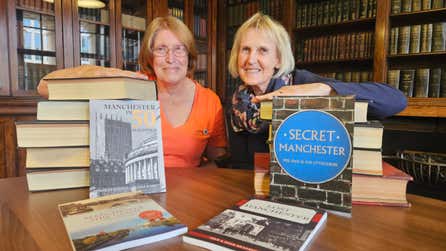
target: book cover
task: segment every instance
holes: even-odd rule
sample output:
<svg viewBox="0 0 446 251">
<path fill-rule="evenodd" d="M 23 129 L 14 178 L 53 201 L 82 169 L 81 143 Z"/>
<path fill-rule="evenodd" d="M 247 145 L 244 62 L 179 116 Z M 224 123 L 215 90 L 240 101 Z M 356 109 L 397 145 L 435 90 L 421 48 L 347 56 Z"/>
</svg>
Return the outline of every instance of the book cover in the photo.
<svg viewBox="0 0 446 251">
<path fill-rule="evenodd" d="M 224 211 L 196 229 L 188 232 L 183 238 L 184 242 L 212 250 L 304 250 L 323 225 L 327 217 L 327 213 L 323 211 L 290 204 L 284 204 L 262 199 L 251 199 L 242 201 L 232 208 Z"/>
<path fill-rule="evenodd" d="M 270 168 L 271 174 L 270 195 L 273 200 L 290 201 L 297 201 L 307 206 L 329 210 L 348 216 L 351 212 L 351 181 L 352 165 L 351 161 L 354 111 L 354 96 L 330 96 L 318 97 L 296 96 L 279 96 L 273 98 L 273 118 L 272 122 L 274 143 L 271 159 Z"/>
<path fill-rule="evenodd" d="M 154 242 L 177 236 L 187 232 L 187 227 L 148 196 L 138 192 L 133 192 L 106 196 L 94 199 L 83 200 L 59 205 L 58 208 L 74 250 L 78 251 L 83 250 L 121 250 Z"/>
<path fill-rule="evenodd" d="M 128 100 L 124 101 L 112 100 L 91 100 L 90 105 L 90 167 L 91 171 L 90 192 L 90 198 L 116 193 L 120 193 L 139 190 L 148 193 L 166 192 L 166 188 L 161 131 L 159 101 L 146 101 Z"/>
</svg>

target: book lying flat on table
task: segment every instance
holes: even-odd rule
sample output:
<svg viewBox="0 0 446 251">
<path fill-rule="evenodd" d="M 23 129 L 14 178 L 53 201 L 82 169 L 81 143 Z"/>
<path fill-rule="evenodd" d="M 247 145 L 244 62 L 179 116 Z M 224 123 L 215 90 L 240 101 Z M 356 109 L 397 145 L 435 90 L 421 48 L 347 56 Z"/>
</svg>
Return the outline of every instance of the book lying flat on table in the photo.
<svg viewBox="0 0 446 251">
<path fill-rule="evenodd" d="M 39 191 L 61 189 L 88 187 L 89 185 L 89 167 L 85 167 L 81 168 L 33 168 L 31 169 L 27 168 L 26 173 L 28 188 L 29 191 Z"/>
<path fill-rule="evenodd" d="M 71 146 L 89 146 L 89 126 L 87 121 L 21 121 L 16 123 L 17 137 L 17 143 L 19 147 L 48 147 Z"/>
<path fill-rule="evenodd" d="M 184 242 L 212 250 L 304 250 L 323 225 L 327 217 L 327 213 L 320 210 L 297 206 L 297 204 L 286 204 L 260 199 L 243 200 L 232 208 L 224 211 L 196 229 L 190 231 L 182 237 Z"/>
<path fill-rule="evenodd" d="M 382 162 L 382 154 L 381 149 L 368 149 L 355 148 L 353 151 L 353 167 L 352 172 L 358 174 L 379 175 L 383 175 Z"/>
<path fill-rule="evenodd" d="M 154 81 L 151 81 L 134 78 L 124 77 L 101 77 L 96 78 L 71 78 L 47 79 L 48 87 L 49 100 L 78 100 L 101 99 L 128 99 L 151 100 L 157 100 L 157 94 L 156 87 Z"/>
<path fill-rule="evenodd" d="M 383 175 L 381 176 L 364 175 L 358 174 L 353 174 L 352 181 L 352 203 L 355 204 L 377 205 L 392 206 L 398 206 L 407 207 L 411 205 L 406 198 L 406 188 L 408 181 L 412 180 L 411 176 L 398 169 L 387 162 L 382 161 Z"/>
<path fill-rule="evenodd" d="M 353 147 L 355 148 L 378 149 L 382 149 L 382 141 L 384 128 L 381 122 L 374 120 L 376 121 L 369 121 L 361 123 L 355 123 L 354 126 Z"/>
<path fill-rule="evenodd" d="M 37 108 L 37 120 L 89 120 L 89 105 L 88 101 L 39 101 Z"/>
<path fill-rule="evenodd" d="M 88 147 L 43 147 L 39 148 L 26 148 L 26 168 L 40 168 L 47 167 L 45 168 L 58 167 L 88 167 L 90 164 L 90 152 Z"/>
<path fill-rule="evenodd" d="M 187 227 L 148 196 L 138 192 L 125 193 L 112 195 L 62 204 L 58 206 L 67 232 L 72 244 L 74 250 L 121 250 L 143 245 L 159 241 L 177 236 L 187 232 Z"/>
</svg>

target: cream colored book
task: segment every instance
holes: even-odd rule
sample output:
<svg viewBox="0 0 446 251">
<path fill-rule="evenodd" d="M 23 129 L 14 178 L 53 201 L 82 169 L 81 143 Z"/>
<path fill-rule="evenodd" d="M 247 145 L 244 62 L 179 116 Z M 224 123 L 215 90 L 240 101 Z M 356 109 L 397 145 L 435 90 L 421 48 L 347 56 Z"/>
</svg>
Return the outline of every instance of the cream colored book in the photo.
<svg viewBox="0 0 446 251">
<path fill-rule="evenodd" d="M 77 78 L 55 79 L 48 79 L 48 88 L 49 100 L 79 100 L 102 99 L 127 99 L 150 100 L 157 100 L 157 94 L 155 82 L 146 80 L 124 77 L 106 77 L 104 78 Z"/>
<path fill-rule="evenodd" d="M 42 101 L 38 103 L 37 110 L 37 120 L 89 120 L 89 105 L 88 101 Z"/>
<path fill-rule="evenodd" d="M 73 188 L 88 187 L 90 178 L 89 177 L 89 168 L 64 169 L 38 169 L 40 170 L 27 169 L 27 174 L 26 174 L 28 185 L 29 191 L 37 191 L 52 190 Z"/>
<path fill-rule="evenodd" d="M 26 148 L 26 168 L 41 168 L 46 167 L 46 168 L 69 167 L 89 167 L 90 163 L 90 155 L 89 147 L 46 147 L 42 148 Z"/>
<path fill-rule="evenodd" d="M 20 122 L 16 122 L 17 138 L 17 143 L 19 147 L 48 147 L 71 146 L 89 146 L 89 125 L 87 121 L 22 121 Z"/>
<path fill-rule="evenodd" d="M 381 149 L 353 149 L 353 167 L 352 171 L 357 174 L 378 175 L 383 175 L 382 162 L 382 154 Z"/>
</svg>

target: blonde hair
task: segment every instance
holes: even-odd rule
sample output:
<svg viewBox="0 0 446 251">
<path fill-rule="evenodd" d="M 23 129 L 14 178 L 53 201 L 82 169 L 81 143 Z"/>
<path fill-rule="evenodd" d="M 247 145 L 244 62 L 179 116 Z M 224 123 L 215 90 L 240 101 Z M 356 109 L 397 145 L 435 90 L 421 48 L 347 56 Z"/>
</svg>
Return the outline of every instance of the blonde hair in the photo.
<svg viewBox="0 0 446 251">
<path fill-rule="evenodd" d="M 276 78 L 286 74 L 290 72 L 294 69 L 295 63 L 291 46 L 290 38 L 284 27 L 279 23 L 267 15 L 258 12 L 242 24 L 236 33 L 231 51 L 228 65 L 228 69 L 232 76 L 235 78 L 239 76 L 238 69 L 238 52 L 239 54 L 241 40 L 244 34 L 250 29 L 256 29 L 257 31 L 264 32 L 273 40 L 276 46 L 279 59 L 280 65 L 273 77 Z"/>
<path fill-rule="evenodd" d="M 191 77 L 195 67 L 197 56 L 197 52 L 194 38 L 190 30 L 183 22 L 176 18 L 171 16 L 167 16 L 165 17 L 158 17 L 152 20 L 152 22 L 147 26 L 140 51 L 139 56 L 139 63 L 141 67 L 141 71 L 147 74 L 151 75 L 155 75 L 153 67 L 153 53 L 152 49 L 154 41 L 157 35 L 160 30 L 169 30 L 183 43 L 186 48 L 188 52 L 188 76 Z"/>
</svg>

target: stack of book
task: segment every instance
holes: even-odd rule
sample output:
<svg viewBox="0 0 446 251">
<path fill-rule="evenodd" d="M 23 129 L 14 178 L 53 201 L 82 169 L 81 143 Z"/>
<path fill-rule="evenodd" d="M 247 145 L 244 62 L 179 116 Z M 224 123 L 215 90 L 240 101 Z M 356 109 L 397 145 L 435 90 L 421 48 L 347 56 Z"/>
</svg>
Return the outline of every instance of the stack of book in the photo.
<svg viewBox="0 0 446 251">
<path fill-rule="evenodd" d="M 408 181 L 412 179 L 411 177 L 388 163 L 382 160 L 382 152 L 383 126 L 379 121 L 355 120 L 353 143 L 353 151 L 352 198 L 352 204 L 396 206 L 410 207 L 410 205 L 406 199 L 406 186 Z M 365 117 L 366 118 L 367 109 L 365 109 Z"/>
<path fill-rule="evenodd" d="M 84 187 L 89 186 L 89 167 L 90 163 L 89 136 L 89 99 L 156 99 L 156 91 L 154 82 L 126 77 L 105 77 L 103 78 L 78 78 L 48 79 L 48 101 L 42 101 L 38 103 L 37 114 L 37 120 L 33 121 L 16 122 L 18 147 L 26 148 L 27 152 L 26 165 L 27 178 L 29 191 L 35 191 Z"/>
</svg>

